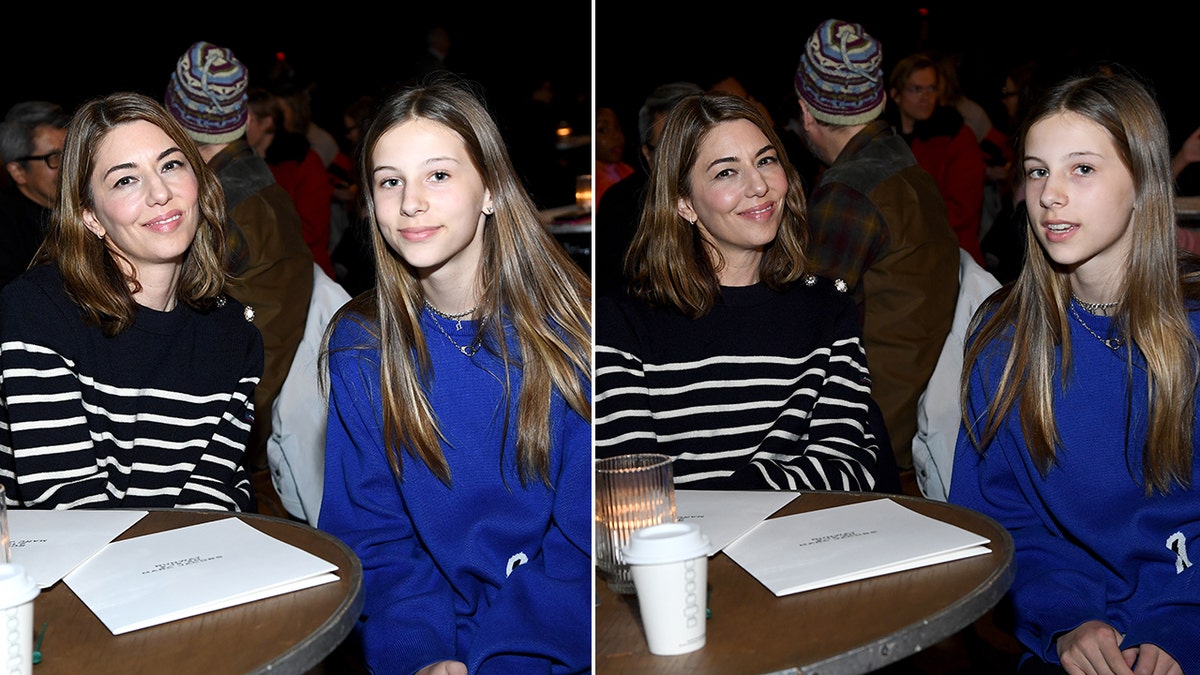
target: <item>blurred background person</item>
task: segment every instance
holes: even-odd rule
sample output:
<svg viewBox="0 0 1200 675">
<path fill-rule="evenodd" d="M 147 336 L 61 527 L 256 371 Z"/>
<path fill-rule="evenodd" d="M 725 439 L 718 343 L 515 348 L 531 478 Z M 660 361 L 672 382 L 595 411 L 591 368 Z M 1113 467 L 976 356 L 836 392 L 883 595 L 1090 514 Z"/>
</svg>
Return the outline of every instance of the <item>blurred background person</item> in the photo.
<svg viewBox="0 0 1200 675">
<path fill-rule="evenodd" d="M 596 111 L 595 133 L 593 137 L 593 143 L 596 160 L 593 172 L 593 201 L 597 204 L 609 187 L 633 173 L 635 168 L 625 161 L 626 138 L 616 113 L 611 107 L 599 107 Z"/>
<path fill-rule="evenodd" d="M 889 120 L 909 145 L 919 164 L 934 177 L 946 206 L 951 228 L 957 236 L 959 247 L 967 251 L 980 265 L 984 264 L 979 237 L 985 175 L 983 155 L 974 133 L 957 110 L 938 103 L 939 71 L 936 63 L 928 54 L 916 53 L 905 57 L 896 63 L 888 77 L 888 93 L 893 104 L 889 112 Z"/>
<path fill-rule="evenodd" d="M 44 237 L 56 196 L 58 176 L 66 130 L 70 117 L 58 103 L 37 100 L 21 102 L 9 109 L 0 125 L 0 159 L 4 164 L 8 180 L 0 189 L 0 288 L 26 270 Z"/>
<path fill-rule="evenodd" d="M 255 390 L 255 415 L 245 461 L 254 482 L 260 511 L 285 517 L 271 480 L 266 446 L 272 434 L 272 408 L 303 336 L 313 284 L 313 257 L 302 236 L 300 217 L 289 194 L 276 182 L 270 168 L 247 143 L 249 71 L 232 50 L 200 40 L 178 57 L 164 93 L 167 110 L 185 129 L 220 182 L 225 196 L 228 263 L 232 276 L 228 293 L 252 309 L 265 346 L 263 376 Z"/>
<path fill-rule="evenodd" d="M 700 85 L 690 82 L 670 82 L 655 87 L 648 95 L 639 108 L 637 117 L 639 162 L 632 173 L 606 190 L 602 205 L 598 201 L 593 218 L 595 233 L 594 286 L 597 296 L 624 291 L 624 260 L 626 251 L 640 220 L 648 178 L 653 166 L 654 153 L 661 136 L 663 120 L 670 107 L 682 97 L 704 92 Z"/>
</svg>

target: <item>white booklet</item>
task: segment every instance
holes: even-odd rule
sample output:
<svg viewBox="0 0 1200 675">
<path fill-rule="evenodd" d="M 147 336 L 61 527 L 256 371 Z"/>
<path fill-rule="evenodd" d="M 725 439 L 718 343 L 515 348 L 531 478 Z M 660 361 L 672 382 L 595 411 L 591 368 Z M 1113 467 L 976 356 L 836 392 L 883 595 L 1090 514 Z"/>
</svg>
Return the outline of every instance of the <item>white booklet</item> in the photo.
<svg viewBox="0 0 1200 675">
<path fill-rule="evenodd" d="M 259 531 L 236 517 L 230 517 L 111 543 L 63 578 L 66 584 L 115 635 L 338 580 L 334 564 Z"/>
<path fill-rule="evenodd" d="M 146 510 L 86 509 L 52 510 L 10 508 L 8 514 L 12 562 L 21 564 L 41 589 L 49 588 L 78 565 L 105 546 L 147 514 Z"/>
<path fill-rule="evenodd" d="M 696 523 L 710 540 L 711 548 L 710 556 L 714 555 L 768 517 L 799 496 L 798 492 L 767 490 L 745 491 L 676 489 L 675 494 L 677 521 Z"/>
<path fill-rule="evenodd" d="M 988 553 L 988 539 L 972 532 L 918 513 L 890 499 L 882 498 L 766 520 L 727 547 L 724 552 L 777 596 L 781 596 Z"/>
</svg>

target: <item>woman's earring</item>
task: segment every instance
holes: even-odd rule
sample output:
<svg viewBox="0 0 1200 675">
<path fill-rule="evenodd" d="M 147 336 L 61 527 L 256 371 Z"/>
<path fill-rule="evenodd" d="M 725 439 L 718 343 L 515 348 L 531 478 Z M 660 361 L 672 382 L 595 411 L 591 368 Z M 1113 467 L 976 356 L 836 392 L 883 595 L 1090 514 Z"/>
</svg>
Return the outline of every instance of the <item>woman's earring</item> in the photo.
<svg viewBox="0 0 1200 675">
<path fill-rule="evenodd" d="M 493 215 L 494 211 L 494 207 L 488 206 L 490 207 L 485 207 L 484 212 L 485 215 Z"/>
</svg>

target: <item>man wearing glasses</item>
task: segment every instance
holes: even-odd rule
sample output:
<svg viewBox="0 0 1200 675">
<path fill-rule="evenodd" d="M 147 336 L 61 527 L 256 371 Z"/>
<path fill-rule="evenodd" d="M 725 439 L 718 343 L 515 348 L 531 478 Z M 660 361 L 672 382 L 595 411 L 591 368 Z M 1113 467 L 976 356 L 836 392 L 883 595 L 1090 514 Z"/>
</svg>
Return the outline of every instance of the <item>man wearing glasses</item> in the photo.
<svg viewBox="0 0 1200 675">
<path fill-rule="evenodd" d="M 16 104 L 9 110 L 0 126 L 0 155 L 8 175 L 7 185 L 0 192 L 0 287 L 24 272 L 42 240 L 55 199 L 62 151 L 70 116 L 57 104 L 44 101 L 27 101 Z"/>
<path fill-rule="evenodd" d="M 895 106 L 887 115 L 902 137 L 908 142 L 919 164 L 933 176 L 945 201 L 951 227 L 957 235 L 960 248 L 967 251 L 980 265 L 984 265 L 980 241 L 981 220 L 986 170 L 984 156 L 975 135 L 955 107 L 939 105 L 938 96 L 940 84 L 937 62 L 928 54 L 916 53 L 897 61 L 888 79 L 889 95 Z"/>
</svg>

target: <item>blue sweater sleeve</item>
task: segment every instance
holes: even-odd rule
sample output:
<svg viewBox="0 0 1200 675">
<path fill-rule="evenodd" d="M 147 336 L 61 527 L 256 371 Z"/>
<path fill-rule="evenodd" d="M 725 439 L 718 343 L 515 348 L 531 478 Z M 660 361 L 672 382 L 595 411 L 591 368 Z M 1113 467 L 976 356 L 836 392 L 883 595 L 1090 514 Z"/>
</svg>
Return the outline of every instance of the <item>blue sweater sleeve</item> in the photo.
<svg viewBox="0 0 1200 675">
<path fill-rule="evenodd" d="M 488 609 L 477 630 L 467 665 L 471 675 L 522 673 L 566 674 L 588 672 L 591 664 L 592 566 L 591 425 L 556 396 L 552 416 L 552 457 L 562 457 L 551 464 L 554 489 L 551 523 L 542 542 L 541 554 L 514 569 Z"/>
<path fill-rule="evenodd" d="M 476 434 L 490 426 L 484 404 L 448 409 L 441 419 L 448 440 L 459 447 L 447 453 L 452 465 L 453 488 L 440 483 L 418 461 L 405 454 L 403 484 L 396 481 L 386 459 L 380 415 L 378 350 L 352 348 L 372 341 L 355 321 L 343 319 L 334 330 L 330 346 L 330 391 L 325 482 L 319 525 L 345 541 L 362 559 L 366 597 L 363 614 L 356 627 L 366 661 L 376 673 L 409 673 L 430 663 L 451 659 L 465 662 L 471 673 L 575 673 L 589 670 L 591 658 L 591 429 L 589 421 L 570 410 L 558 394 L 551 400 L 551 488 L 537 481 L 524 485 L 509 471 L 502 482 L 497 461 L 483 458 L 496 439 Z M 484 386 L 471 378 L 483 352 L 470 361 L 454 350 L 443 364 L 442 378 L 460 391 Z M 447 389 L 441 388 L 432 401 L 448 406 Z"/>
<path fill-rule="evenodd" d="M 326 444 L 325 478 L 319 526 L 340 538 L 359 555 L 363 568 L 365 596 L 363 612 L 355 627 L 367 661 L 377 673 L 410 673 L 436 660 L 455 659 L 455 621 L 451 590 L 417 539 L 394 475 L 387 462 L 380 417 L 378 351 L 352 348 L 366 341 L 366 332 L 351 319 L 342 319 L 331 338 L 329 359 L 330 389 Z"/>
<path fill-rule="evenodd" d="M 1107 605 L 1104 573 L 1099 562 L 1074 543 L 1039 506 L 1032 485 L 1038 478 L 1027 458 L 1028 452 L 1020 434 L 1020 427 L 1015 410 L 981 455 L 967 438 L 965 426 L 960 432 L 955 455 L 949 501 L 981 512 L 994 518 L 1012 534 L 1015 548 L 1014 563 L 1018 571 L 1010 592 L 1016 612 L 1015 636 L 1029 649 L 1048 662 L 1059 663 L 1055 641 L 1060 633 L 1068 631 L 1088 620 L 1105 618 Z M 979 364 L 972 369 L 966 419 L 975 420 L 973 430 L 977 437 L 983 428 L 985 407 L 993 395 L 991 375 L 998 373 L 1003 364 L 995 361 L 987 379 Z"/>
</svg>

